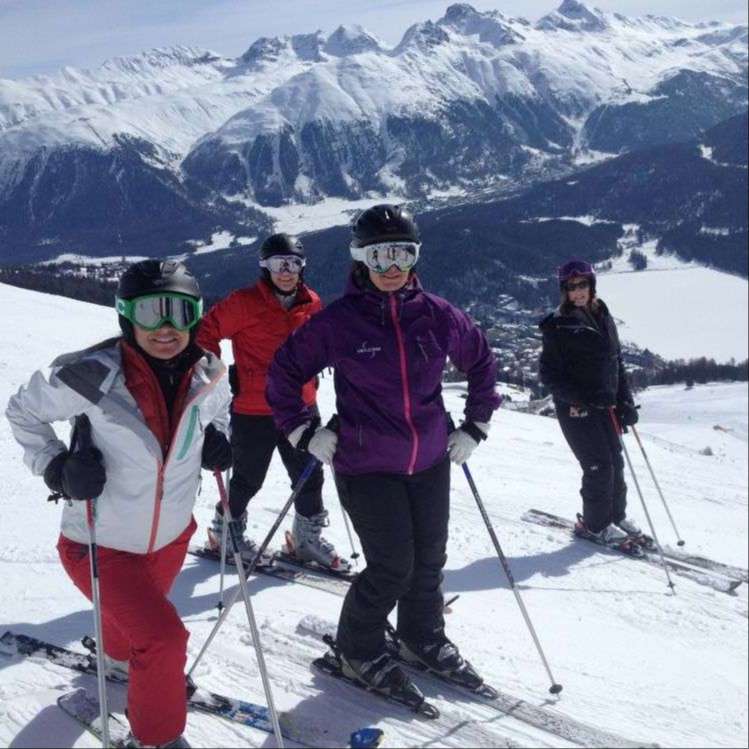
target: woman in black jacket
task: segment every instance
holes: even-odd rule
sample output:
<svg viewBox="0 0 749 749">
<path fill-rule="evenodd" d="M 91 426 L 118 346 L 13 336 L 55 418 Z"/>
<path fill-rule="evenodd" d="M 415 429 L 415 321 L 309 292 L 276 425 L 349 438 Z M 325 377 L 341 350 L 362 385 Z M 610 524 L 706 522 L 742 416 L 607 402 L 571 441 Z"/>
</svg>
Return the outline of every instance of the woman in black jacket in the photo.
<svg viewBox="0 0 749 749">
<path fill-rule="evenodd" d="M 592 266 L 585 261 L 571 260 L 559 268 L 558 276 L 562 298 L 559 308 L 542 320 L 543 346 L 540 362 L 540 376 L 543 383 L 552 393 L 561 430 L 583 469 L 581 493 L 583 500 L 583 515 L 578 517 L 576 532 L 606 544 L 617 544 L 641 535 L 640 529 L 626 517 L 626 487 L 621 445 L 612 417 L 612 411 L 623 428 L 636 424 L 638 417 L 622 360 L 621 349 L 615 323 L 605 304 L 596 295 L 596 277 Z"/>
</svg>

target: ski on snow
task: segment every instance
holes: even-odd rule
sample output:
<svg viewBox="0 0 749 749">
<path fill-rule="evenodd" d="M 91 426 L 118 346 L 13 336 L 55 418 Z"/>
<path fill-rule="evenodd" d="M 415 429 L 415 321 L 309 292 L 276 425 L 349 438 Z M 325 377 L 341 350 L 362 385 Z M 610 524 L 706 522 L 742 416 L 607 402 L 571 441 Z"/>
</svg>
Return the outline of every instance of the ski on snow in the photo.
<svg viewBox="0 0 749 749">
<path fill-rule="evenodd" d="M 673 550 L 664 550 L 664 557 L 669 568 L 675 573 L 721 592 L 732 594 L 741 584 L 744 580 L 734 578 L 718 570 L 727 566 L 703 558 L 684 554 L 683 559 L 689 557 L 693 560 L 698 559 L 705 563 L 715 565 L 711 567 L 697 564 L 693 561 L 682 561 L 682 553 L 675 555 Z M 575 538 L 586 540 L 584 536 L 574 535 L 574 522 L 566 518 L 539 510 L 531 509 L 522 515 L 522 520 L 544 527 L 567 531 L 573 534 Z M 645 545 L 639 548 L 643 551 L 641 556 L 624 555 L 661 567 L 661 561 L 658 553 Z M 618 552 L 614 547 L 605 546 L 613 551 Z"/>
<path fill-rule="evenodd" d="M 188 707 L 272 734 L 273 728 L 269 712 L 265 706 L 229 697 L 201 688 L 186 684 L 188 695 Z M 10 656 L 21 655 L 32 658 L 39 658 L 84 674 L 95 676 L 97 672 L 96 657 L 90 653 L 80 653 L 28 636 L 6 631 L 0 639 L 0 651 Z M 332 737 L 325 731 L 297 726 L 289 716 L 282 713 L 278 716 L 282 733 L 289 740 L 308 746 L 329 746 Z M 121 676 L 108 673 L 108 679 L 113 682 L 123 684 L 127 681 Z M 88 696 L 96 702 L 96 715 L 98 716 L 98 698 Z M 78 697 L 79 702 L 84 697 Z M 70 704 L 75 704 L 74 699 Z"/>
<path fill-rule="evenodd" d="M 99 701 L 97 697 L 88 693 L 83 687 L 61 695 L 57 701 L 58 706 L 69 716 L 75 720 L 94 736 L 102 742 L 103 738 Z M 352 749 L 372 749 L 380 745 L 384 737 L 384 733 L 381 729 L 373 728 L 363 728 L 352 733 L 348 745 Z M 110 712 L 109 717 L 109 729 L 110 745 L 115 749 L 123 749 L 128 746 L 129 729 L 125 718 L 121 719 Z"/>
<path fill-rule="evenodd" d="M 91 695 L 83 687 L 61 695 L 57 700 L 57 705 L 69 716 L 100 741 L 104 741 L 101 721 L 100 708 L 98 698 Z M 129 735 L 129 730 L 126 719 L 121 719 L 110 712 L 108 716 L 110 746 L 116 749 L 121 749 L 127 746 Z"/>
<path fill-rule="evenodd" d="M 285 582 L 291 582 L 296 583 L 341 596 L 345 596 L 352 578 L 329 573 L 321 568 L 303 564 L 288 562 L 275 553 L 271 558 L 270 563 L 260 565 L 256 567 L 253 574 L 263 574 Z M 200 546 L 191 545 L 187 551 L 190 555 L 217 563 L 221 562 L 218 554 Z M 233 558 L 227 558 L 227 566 L 235 569 Z"/>
<path fill-rule="evenodd" d="M 614 749 L 655 748 L 658 744 L 634 741 L 581 722 L 548 708 L 540 707 L 520 698 L 515 697 L 493 687 L 488 687 L 495 696 L 490 698 L 488 690 L 473 691 L 439 674 L 416 665 L 400 657 L 395 644 L 389 637 L 389 646 L 393 655 L 401 665 L 420 680 L 427 679 L 436 686 L 441 685 L 454 692 L 468 697 L 499 712 L 513 717 L 529 725 L 585 747 L 598 747 L 605 746 Z M 334 635 L 336 628 L 334 624 L 311 615 L 302 618 L 297 626 L 297 630 L 322 639 L 327 643 Z M 346 678 L 347 682 L 363 689 L 367 688 Z M 319 658 L 313 664 L 317 669 L 318 663 L 324 658 Z"/>
</svg>

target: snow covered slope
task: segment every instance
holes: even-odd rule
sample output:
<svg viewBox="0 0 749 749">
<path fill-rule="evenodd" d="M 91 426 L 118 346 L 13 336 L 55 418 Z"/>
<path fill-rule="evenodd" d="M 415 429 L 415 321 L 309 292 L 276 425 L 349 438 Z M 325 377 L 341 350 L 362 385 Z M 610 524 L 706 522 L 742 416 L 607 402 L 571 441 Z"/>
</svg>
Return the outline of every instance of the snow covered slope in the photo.
<svg viewBox="0 0 749 749">
<path fill-rule="evenodd" d="M 749 285 L 745 278 L 682 261 L 674 256 L 655 254 L 655 240 L 632 246 L 647 257 L 648 264 L 646 270 L 634 272 L 628 261 L 629 251 L 625 235 L 623 256 L 615 260 L 610 271 L 603 272 L 599 278 L 598 293 L 609 305 L 617 321 L 621 339 L 649 349 L 666 359 L 687 359 L 705 356 L 721 362 L 734 358 L 741 362 L 749 356 Z"/>
<path fill-rule="evenodd" d="M 747 746 L 747 592 L 744 586 L 735 598 L 677 577 L 677 595 L 669 595 L 660 569 L 607 553 L 519 520 L 524 510 L 535 507 L 571 516 L 578 507 L 578 471 L 554 420 L 502 410 L 489 440 L 478 449 L 472 469 L 556 676 L 566 688 L 553 709 L 624 736 L 667 746 Z M 445 715 L 437 724 L 414 720 L 408 713 L 334 684 L 309 670 L 309 660 L 322 651 L 320 643 L 296 630 L 305 614 L 335 620 L 342 600 L 335 595 L 260 578 L 250 584 L 277 703 L 304 723 L 335 726 L 340 735 L 366 724 L 383 727 L 387 746 L 498 746 L 507 738 L 523 746 L 567 746 L 571 745 L 483 706 L 449 696 L 431 685 L 426 689 Z M 689 549 L 737 565 L 747 566 L 747 387 L 743 384 L 654 389 L 642 394 L 641 433 Z M 0 578 L 3 584 L 0 629 L 10 628 L 65 645 L 92 631 L 90 607 L 64 575 L 55 557 L 59 509 L 46 504 L 43 483 L 27 473 L 4 419 L 0 423 L 0 454 L 3 470 L 0 498 Z M 549 704 L 546 678 L 460 471 L 454 472 L 452 521 L 445 590 L 461 596 L 448 618 L 449 633 L 498 687 L 539 705 Z M 39 366 L 46 364 L 60 351 L 78 349 L 111 334 L 116 328 L 113 310 L 0 285 L 0 404 Z M 0 746 L 95 746 L 53 703 L 71 684 L 95 688 L 95 681 L 61 668 L 0 656 Z M 242 609 L 238 606 L 210 649 L 197 678 L 205 686 L 261 702 L 264 698 Z M 172 595 L 191 632 L 190 651 L 194 657 L 215 621 L 219 571 L 209 563 L 188 560 Z M 187 733 L 194 746 L 269 746 L 268 735 L 191 712 Z M 251 507 L 251 527 L 257 537 L 269 527 L 290 489 L 280 461 L 274 460 L 266 485 Z M 673 535 L 640 460 L 633 452 L 662 541 L 673 543 Z M 330 480 L 324 490 L 332 521 L 329 534 L 342 551 L 346 548 L 345 533 Z M 218 496 L 207 475 L 196 508 L 201 538 Z M 322 379 L 321 410 L 327 416 L 335 409 L 330 377 Z M 460 385 L 446 389 L 446 403 L 457 417 L 462 407 Z M 124 689 L 111 686 L 115 709 L 123 707 Z M 631 496 L 631 515 L 643 520 L 636 496 Z M 709 444 L 713 457 L 698 454 Z"/>
</svg>

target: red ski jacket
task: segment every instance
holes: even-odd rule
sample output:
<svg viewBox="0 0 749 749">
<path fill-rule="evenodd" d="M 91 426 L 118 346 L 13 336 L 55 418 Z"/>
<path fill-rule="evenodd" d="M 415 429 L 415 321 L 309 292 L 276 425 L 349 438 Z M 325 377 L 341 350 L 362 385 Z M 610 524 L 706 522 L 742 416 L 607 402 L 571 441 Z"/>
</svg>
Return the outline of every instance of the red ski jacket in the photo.
<svg viewBox="0 0 749 749">
<path fill-rule="evenodd" d="M 266 281 L 260 280 L 254 286 L 236 291 L 212 307 L 202 320 L 197 339 L 198 345 L 220 356 L 220 340 L 231 339 L 238 385 L 234 392 L 233 409 L 235 413 L 251 415 L 271 415 L 272 411 L 265 398 L 267 371 L 276 352 L 294 330 L 300 327 L 323 308 L 319 296 L 304 284 L 300 284 L 295 305 L 291 309 L 285 310 Z M 305 405 L 312 406 L 316 401 L 316 386 L 313 378 L 303 386 L 302 395 Z"/>
</svg>

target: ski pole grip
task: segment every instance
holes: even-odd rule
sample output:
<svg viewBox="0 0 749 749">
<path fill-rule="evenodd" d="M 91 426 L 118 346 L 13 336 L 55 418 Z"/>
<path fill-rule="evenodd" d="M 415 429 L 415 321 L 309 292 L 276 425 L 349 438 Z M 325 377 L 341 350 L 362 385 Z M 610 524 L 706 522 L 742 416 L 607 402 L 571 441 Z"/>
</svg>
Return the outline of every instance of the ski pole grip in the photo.
<svg viewBox="0 0 749 749">
<path fill-rule="evenodd" d="M 450 412 L 446 412 L 446 418 L 448 429 L 448 434 L 455 432 L 457 428 Z"/>
</svg>

